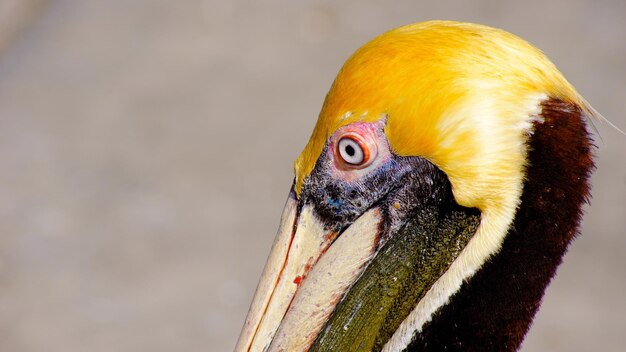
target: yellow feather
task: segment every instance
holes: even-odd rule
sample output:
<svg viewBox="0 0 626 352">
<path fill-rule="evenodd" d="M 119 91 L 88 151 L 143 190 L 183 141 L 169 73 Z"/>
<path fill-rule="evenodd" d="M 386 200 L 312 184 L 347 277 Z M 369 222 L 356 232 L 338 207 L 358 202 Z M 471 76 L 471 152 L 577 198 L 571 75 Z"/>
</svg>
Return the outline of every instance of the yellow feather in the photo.
<svg viewBox="0 0 626 352">
<path fill-rule="evenodd" d="M 548 96 L 574 102 L 584 108 L 585 104 L 573 88 L 543 53 L 525 41 L 505 31 L 480 25 L 447 21 L 430 21 L 397 28 L 381 35 L 357 50 L 345 63 L 329 91 L 310 141 L 295 163 L 296 177 L 296 192 L 300 192 L 304 180 L 312 170 L 329 136 L 340 127 L 358 121 L 374 122 L 387 115 L 386 133 L 393 151 L 402 156 L 419 156 L 428 159 L 445 172 L 451 181 L 457 203 L 486 211 L 491 206 L 515 207 L 510 198 L 518 196 L 525 159 L 525 138 L 539 103 Z"/>
</svg>

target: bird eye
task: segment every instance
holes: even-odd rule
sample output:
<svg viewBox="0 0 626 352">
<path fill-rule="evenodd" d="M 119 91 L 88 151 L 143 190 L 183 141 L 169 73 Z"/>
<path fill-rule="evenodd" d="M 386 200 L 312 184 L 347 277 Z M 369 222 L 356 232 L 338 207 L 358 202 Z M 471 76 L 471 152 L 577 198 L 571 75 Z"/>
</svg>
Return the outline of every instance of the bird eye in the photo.
<svg viewBox="0 0 626 352">
<path fill-rule="evenodd" d="M 338 148 L 339 154 L 343 160 L 345 162 L 350 165 L 357 166 L 363 165 L 368 161 L 369 157 L 369 152 L 367 148 L 358 140 L 354 138 L 350 137 L 344 137 L 339 140 L 338 144 Z"/>
</svg>

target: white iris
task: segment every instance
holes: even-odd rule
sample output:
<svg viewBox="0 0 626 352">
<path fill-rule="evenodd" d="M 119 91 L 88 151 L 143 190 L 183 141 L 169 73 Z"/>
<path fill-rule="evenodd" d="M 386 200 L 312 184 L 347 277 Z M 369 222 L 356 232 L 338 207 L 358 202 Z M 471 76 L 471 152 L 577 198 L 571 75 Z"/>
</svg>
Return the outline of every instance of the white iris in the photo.
<svg viewBox="0 0 626 352">
<path fill-rule="evenodd" d="M 338 146 L 339 152 L 342 158 L 346 163 L 354 165 L 358 165 L 364 162 L 364 152 L 359 144 L 354 140 L 350 138 L 342 138 L 339 142 Z"/>
</svg>

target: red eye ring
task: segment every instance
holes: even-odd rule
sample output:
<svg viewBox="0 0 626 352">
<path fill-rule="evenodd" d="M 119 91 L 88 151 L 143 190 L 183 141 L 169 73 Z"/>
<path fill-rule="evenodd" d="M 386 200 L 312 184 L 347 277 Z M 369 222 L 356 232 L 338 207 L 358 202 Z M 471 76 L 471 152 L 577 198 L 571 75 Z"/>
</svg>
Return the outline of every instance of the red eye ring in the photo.
<svg viewBox="0 0 626 352">
<path fill-rule="evenodd" d="M 362 168 L 369 165 L 371 155 L 369 146 L 361 139 L 361 137 L 353 133 L 348 133 L 339 138 L 336 144 L 336 154 L 337 156 L 336 160 L 338 160 L 344 168 L 352 169 L 353 168 Z"/>
</svg>

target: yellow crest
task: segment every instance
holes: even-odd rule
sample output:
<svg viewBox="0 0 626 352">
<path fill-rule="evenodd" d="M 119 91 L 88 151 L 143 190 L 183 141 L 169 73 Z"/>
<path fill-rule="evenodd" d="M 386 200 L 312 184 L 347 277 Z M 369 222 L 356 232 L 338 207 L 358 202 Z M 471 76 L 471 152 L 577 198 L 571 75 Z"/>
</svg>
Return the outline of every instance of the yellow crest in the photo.
<svg viewBox="0 0 626 352">
<path fill-rule="evenodd" d="M 479 208 L 483 211 L 510 212 L 517 204 L 521 190 L 526 152 L 525 142 L 542 100 L 551 97 L 573 102 L 585 108 L 584 102 L 551 62 L 537 49 L 525 41 L 504 31 L 480 25 L 447 21 L 432 21 L 400 27 L 383 34 L 361 47 L 347 60 L 330 89 L 309 142 L 295 163 L 297 193 L 301 190 L 304 180 L 312 170 L 329 136 L 340 127 L 359 121 L 374 122 L 387 115 L 386 135 L 394 152 L 402 156 L 419 156 L 429 160 L 448 175 L 457 202 L 463 206 Z"/>
</svg>

